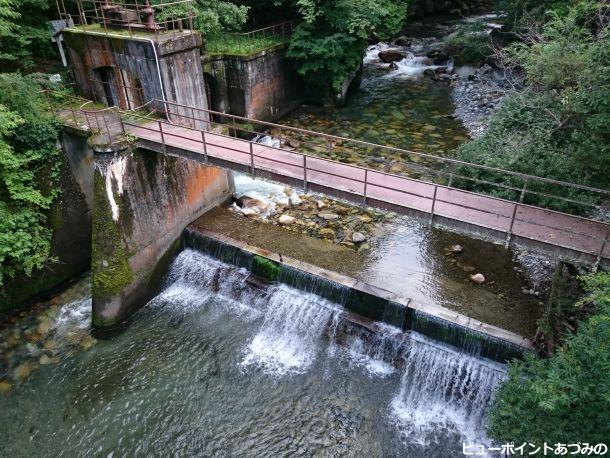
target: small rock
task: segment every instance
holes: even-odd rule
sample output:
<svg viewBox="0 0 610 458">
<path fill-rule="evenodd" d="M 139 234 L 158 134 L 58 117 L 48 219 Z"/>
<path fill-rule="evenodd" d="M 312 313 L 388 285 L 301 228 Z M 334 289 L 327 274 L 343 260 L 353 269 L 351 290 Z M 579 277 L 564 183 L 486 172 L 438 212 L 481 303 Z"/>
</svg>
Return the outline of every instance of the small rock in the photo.
<svg viewBox="0 0 610 458">
<path fill-rule="evenodd" d="M 51 340 L 47 341 L 46 341 L 43 346 L 45 350 L 47 350 L 51 351 L 57 349 L 58 346 L 56 342 Z"/>
<path fill-rule="evenodd" d="M 358 251 L 365 251 L 370 249 L 370 245 L 367 243 L 363 243 L 359 245 Z"/>
<path fill-rule="evenodd" d="M 255 209 L 249 208 L 243 208 L 242 210 L 241 208 L 241 213 L 245 216 L 253 216 L 258 215 L 258 213 Z"/>
<path fill-rule="evenodd" d="M 332 213 L 318 213 L 318 216 L 323 219 L 329 221 L 331 221 L 339 219 L 339 215 Z"/>
<path fill-rule="evenodd" d="M 22 381 L 27 379 L 30 375 L 33 369 L 34 368 L 32 363 L 30 362 L 25 362 L 20 365 L 15 369 L 14 374 L 15 379 Z"/>
<path fill-rule="evenodd" d="M 12 389 L 12 385 L 9 382 L 5 381 L 1 380 L 3 381 L 0 381 L 0 393 L 4 393 L 3 394 L 7 393 Z"/>
<path fill-rule="evenodd" d="M 51 329 L 52 328 L 54 323 L 52 321 L 48 320 L 43 320 L 45 321 L 40 322 L 37 328 L 37 332 L 42 335 L 44 335 L 48 334 Z"/>
<path fill-rule="evenodd" d="M 289 139 L 287 142 L 288 146 L 295 148 L 299 148 L 300 147 L 300 143 L 296 140 L 293 139 Z"/>
<path fill-rule="evenodd" d="M 96 341 L 90 334 L 86 334 L 82 340 L 81 339 L 80 345 L 83 350 L 87 351 L 94 345 Z"/>
<path fill-rule="evenodd" d="M 291 216 L 287 215 L 281 215 L 278 220 L 279 224 L 284 225 L 289 225 L 294 223 L 295 222 L 295 218 Z"/>
<path fill-rule="evenodd" d="M 316 206 L 318 210 L 320 210 L 326 207 L 327 205 L 326 203 L 320 200 L 317 200 L 316 202 Z"/>
<path fill-rule="evenodd" d="M 398 70 L 399 67 L 398 66 L 395 62 L 391 62 L 388 67 L 388 69 L 393 70 Z"/>
<path fill-rule="evenodd" d="M 42 355 L 39 360 L 39 363 L 42 365 L 47 365 L 52 363 L 52 359 L 47 355 Z"/>
<path fill-rule="evenodd" d="M 363 234 L 359 232 L 354 232 L 352 235 L 352 241 L 355 243 L 361 243 L 366 241 L 367 239 L 367 237 Z"/>
<path fill-rule="evenodd" d="M 471 281 L 477 284 L 482 284 L 486 281 L 484 275 L 480 273 L 476 273 L 478 274 L 471 275 L 470 278 Z"/>
<path fill-rule="evenodd" d="M 372 218 L 370 216 L 366 215 L 360 215 L 359 218 L 362 222 L 366 223 L 370 223 L 372 222 Z"/>
<path fill-rule="evenodd" d="M 447 251 L 453 253 L 459 253 L 463 252 L 464 249 L 462 245 L 456 244 L 457 245 L 453 245 L 447 248 Z"/>
</svg>

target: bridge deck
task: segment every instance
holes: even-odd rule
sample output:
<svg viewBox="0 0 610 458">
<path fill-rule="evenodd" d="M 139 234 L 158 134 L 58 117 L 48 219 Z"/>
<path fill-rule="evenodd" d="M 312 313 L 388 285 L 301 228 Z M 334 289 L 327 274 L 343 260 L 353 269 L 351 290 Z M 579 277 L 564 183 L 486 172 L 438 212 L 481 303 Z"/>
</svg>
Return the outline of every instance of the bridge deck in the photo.
<svg viewBox="0 0 610 458">
<path fill-rule="evenodd" d="M 220 159 L 254 171 L 263 171 L 326 188 L 334 189 L 363 197 L 363 201 L 386 203 L 508 234 L 517 237 L 564 248 L 588 255 L 593 261 L 600 257 L 610 259 L 610 245 L 607 241 L 608 225 L 583 218 L 448 187 L 320 158 L 262 145 L 246 140 L 156 121 L 137 126 L 124 123 L 128 132 L 141 139 L 183 150 Z"/>
</svg>

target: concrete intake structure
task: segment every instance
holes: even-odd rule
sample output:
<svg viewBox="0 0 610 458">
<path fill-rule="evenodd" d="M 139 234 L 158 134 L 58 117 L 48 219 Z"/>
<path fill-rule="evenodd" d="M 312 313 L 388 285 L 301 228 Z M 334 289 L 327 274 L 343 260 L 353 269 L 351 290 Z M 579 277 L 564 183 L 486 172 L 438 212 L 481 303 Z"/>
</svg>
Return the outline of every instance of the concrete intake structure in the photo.
<svg viewBox="0 0 610 458">
<path fill-rule="evenodd" d="M 73 68 L 78 90 L 82 96 L 109 106 L 116 106 L 125 110 L 133 110 L 157 99 L 154 108 L 161 112 L 168 112 L 172 121 L 182 125 L 203 129 L 207 127 L 207 119 L 192 119 L 192 115 L 188 109 L 176 106 L 168 110 L 163 101 L 175 102 L 204 109 L 208 109 L 208 98 L 206 93 L 201 62 L 201 51 L 202 39 L 200 34 L 193 31 L 153 35 L 141 34 L 137 36 L 122 35 L 118 33 L 104 33 L 102 28 L 91 26 L 86 29 L 74 28 L 66 29 L 63 34 Z"/>
</svg>

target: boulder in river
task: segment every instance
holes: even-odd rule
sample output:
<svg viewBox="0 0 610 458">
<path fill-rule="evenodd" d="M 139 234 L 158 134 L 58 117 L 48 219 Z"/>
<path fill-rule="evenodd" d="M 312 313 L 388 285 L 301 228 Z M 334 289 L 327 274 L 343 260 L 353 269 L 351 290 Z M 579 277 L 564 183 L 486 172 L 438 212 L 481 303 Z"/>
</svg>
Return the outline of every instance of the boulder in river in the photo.
<svg viewBox="0 0 610 458">
<path fill-rule="evenodd" d="M 14 374 L 15 379 L 22 381 L 28 378 L 34 368 L 33 364 L 32 363 L 28 361 L 29 362 L 25 362 L 20 365 L 15 369 Z"/>
<path fill-rule="evenodd" d="M 479 273 L 476 274 L 472 275 L 471 274 L 470 279 L 471 281 L 477 284 L 483 284 L 486 280 L 483 274 Z"/>
<path fill-rule="evenodd" d="M 396 46 L 406 47 L 411 45 L 413 40 L 405 36 L 401 36 L 394 40 L 393 44 Z"/>
<path fill-rule="evenodd" d="M 402 60 L 405 56 L 406 55 L 402 52 L 398 50 L 385 50 L 379 52 L 378 56 L 381 61 L 385 63 L 389 63 L 398 61 Z"/>
<path fill-rule="evenodd" d="M 0 380 L 0 393 L 8 393 L 11 389 L 12 387 L 10 383 L 2 380 L 1 382 Z"/>
<path fill-rule="evenodd" d="M 327 221 L 331 221 L 339 219 L 339 215 L 333 213 L 329 213 L 321 212 L 323 213 L 318 213 L 318 216 L 323 219 Z"/>
<path fill-rule="evenodd" d="M 278 220 L 278 223 L 281 225 L 289 225 L 294 223 L 295 222 L 295 218 L 291 216 L 287 215 L 281 215 Z"/>
<path fill-rule="evenodd" d="M 359 232 L 354 232 L 352 235 L 352 241 L 355 243 L 361 243 L 366 241 L 367 239 L 367 237 L 363 234 Z"/>
</svg>

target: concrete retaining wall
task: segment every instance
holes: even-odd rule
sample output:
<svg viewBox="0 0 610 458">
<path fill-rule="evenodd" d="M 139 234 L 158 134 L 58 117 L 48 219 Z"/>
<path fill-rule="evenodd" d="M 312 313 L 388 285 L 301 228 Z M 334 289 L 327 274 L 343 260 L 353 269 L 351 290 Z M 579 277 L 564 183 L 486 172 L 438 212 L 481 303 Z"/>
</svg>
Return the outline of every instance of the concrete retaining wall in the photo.
<svg viewBox="0 0 610 458">
<path fill-rule="evenodd" d="M 231 172 L 190 161 L 145 150 L 97 156 L 94 180 L 95 202 L 93 233 L 93 323 L 99 327 L 110 327 L 119 323 L 157 294 L 160 290 L 162 277 L 180 246 L 180 234 L 186 226 L 207 211 L 229 198 L 234 190 Z"/>
</svg>

